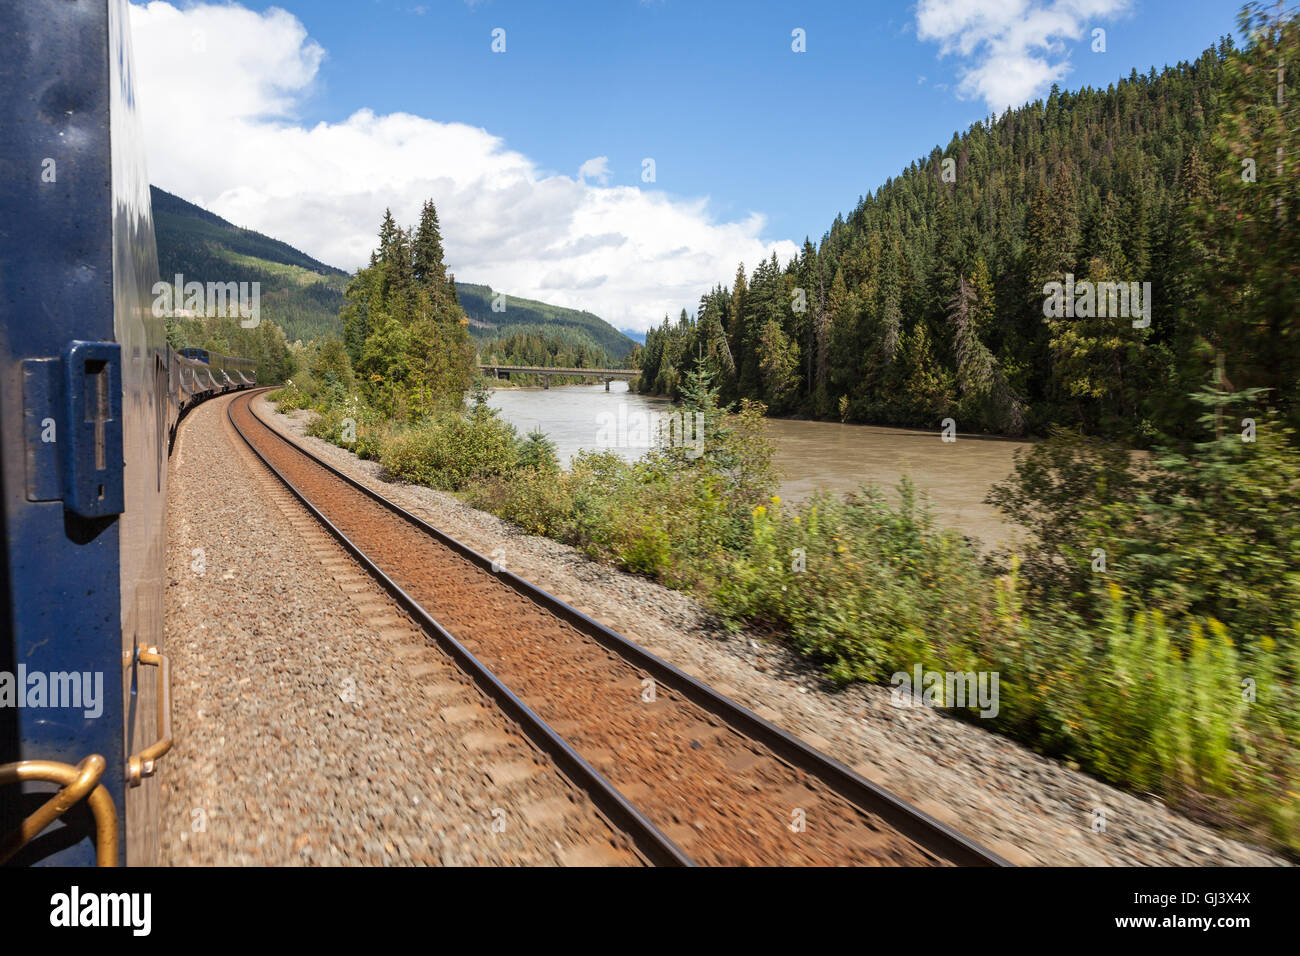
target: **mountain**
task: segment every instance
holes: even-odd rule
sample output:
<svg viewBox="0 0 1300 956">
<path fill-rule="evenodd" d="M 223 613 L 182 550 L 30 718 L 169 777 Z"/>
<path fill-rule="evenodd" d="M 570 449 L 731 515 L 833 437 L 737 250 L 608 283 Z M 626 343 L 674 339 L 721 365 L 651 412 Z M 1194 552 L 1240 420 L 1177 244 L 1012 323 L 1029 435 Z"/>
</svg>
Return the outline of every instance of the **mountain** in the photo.
<svg viewBox="0 0 1300 956">
<path fill-rule="evenodd" d="M 160 272 L 165 282 L 178 273 L 197 281 L 259 281 L 261 315 L 283 329 L 289 341 L 341 334 L 339 314 L 349 274 L 325 264 L 285 243 L 249 229 L 240 228 L 217 215 L 152 185 L 151 193 Z"/>
<path fill-rule="evenodd" d="M 217 215 L 155 186 L 151 190 L 161 276 L 166 280 L 179 273 L 199 281 L 260 281 L 262 315 L 284 329 L 289 341 L 342 335 L 341 310 L 349 273 L 316 260 L 288 244 L 255 231 L 236 226 Z M 497 292 L 487 285 L 457 283 L 459 302 L 470 320 L 470 332 L 478 346 L 522 333 L 555 337 L 571 343 L 586 343 L 603 349 L 615 362 L 630 352 L 636 342 L 593 314 L 507 295 L 505 312 L 493 312 L 492 305 Z"/>
<path fill-rule="evenodd" d="M 469 327 L 476 344 L 480 345 L 509 338 L 520 333 L 536 333 L 569 341 L 584 341 L 603 349 L 612 360 L 617 361 L 630 352 L 637 343 L 632 339 L 592 313 L 565 308 L 506 294 L 504 301 L 505 311 L 493 312 L 493 302 L 498 293 L 489 286 L 458 282 L 456 288 L 460 304 L 470 321 Z"/>
</svg>

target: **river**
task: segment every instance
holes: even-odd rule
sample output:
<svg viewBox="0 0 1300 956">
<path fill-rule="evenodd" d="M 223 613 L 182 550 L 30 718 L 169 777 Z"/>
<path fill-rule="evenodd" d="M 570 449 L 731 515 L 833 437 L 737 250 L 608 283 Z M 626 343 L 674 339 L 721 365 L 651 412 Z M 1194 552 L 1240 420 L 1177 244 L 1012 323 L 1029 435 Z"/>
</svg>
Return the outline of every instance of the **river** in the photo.
<svg viewBox="0 0 1300 956">
<path fill-rule="evenodd" d="M 892 489 L 906 472 L 927 495 L 938 523 L 980 539 L 986 548 L 1016 541 L 1021 535 L 982 500 L 990 487 L 1012 473 L 1015 451 L 1029 448 L 1029 442 L 958 434 L 956 442 L 942 442 L 938 432 L 826 422 L 769 419 L 769 433 L 776 445 L 776 465 L 783 475 L 778 493 L 787 501 L 803 501 L 819 489 L 843 494 L 869 482 Z M 669 407 L 666 401 L 629 392 L 626 382 L 614 382 L 606 393 L 604 385 L 494 390 L 489 403 L 523 434 L 538 427 L 554 442 L 561 462 L 567 465 L 578 450 L 610 448 L 629 460 L 644 454 L 648 417 Z"/>
</svg>

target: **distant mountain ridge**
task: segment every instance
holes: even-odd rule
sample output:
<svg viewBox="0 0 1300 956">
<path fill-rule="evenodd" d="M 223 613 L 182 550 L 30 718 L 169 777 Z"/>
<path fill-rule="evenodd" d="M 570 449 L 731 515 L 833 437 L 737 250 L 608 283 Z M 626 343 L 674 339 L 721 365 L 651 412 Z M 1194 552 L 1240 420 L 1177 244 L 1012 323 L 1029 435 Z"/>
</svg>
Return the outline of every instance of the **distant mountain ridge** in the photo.
<svg viewBox="0 0 1300 956">
<path fill-rule="evenodd" d="M 616 361 L 631 352 L 636 342 L 593 313 L 570 309 L 507 294 L 504 299 L 505 311 L 493 311 L 493 303 L 499 291 L 485 285 L 457 282 L 457 297 L 469 320 L 470 333 L 478 345 L 507 338 L 519 332 L 548 334 L 572 341 L 582 340 L 602 348 L 612 360 Z"/>
<path fill-rule="evenodd" d="M 221 236 L 231 251 L 289 265 L 295 265 L 323 275 L 347 276 L 347 272 L 319 261 L 282 241 L 274 239 L 256 231 L 236 226 L 218 215 L 155 186 L 151 186 L 151 199 L 156 231 L 159 215 L 165 217 L 168 228 L 175 225 L 174 217 L 197 219 L 216 228 L 209 231 L 197 226 L 190 230 L 196 234 L 206 234 L 214 237 Z"/>
<path fill-rule="evenodd" d="M 290 341 L 343 335 L 340 310 L 344 302 L 343 293 L 352 275 L 322 262 L 283 242 L 250 229 L 241 228 L 205 209 L 152 185 L 151 194 L 161 277 L 168 282 L 177 272 L 196 281 L 260 281 L 262 315 L 282 327 Z M 613 361 L 630 353 L 635 341 L 594 314 L 506 294 L 506 311 L 494 312 L 492 306 L 498 291 L 486 285 L 457 282 L 458 298 L 470 321 L 470 333 L 478 346 L 522 332 L 556 336 L 571 341 L 584 341 L 603 348 Z"/>
</svg>

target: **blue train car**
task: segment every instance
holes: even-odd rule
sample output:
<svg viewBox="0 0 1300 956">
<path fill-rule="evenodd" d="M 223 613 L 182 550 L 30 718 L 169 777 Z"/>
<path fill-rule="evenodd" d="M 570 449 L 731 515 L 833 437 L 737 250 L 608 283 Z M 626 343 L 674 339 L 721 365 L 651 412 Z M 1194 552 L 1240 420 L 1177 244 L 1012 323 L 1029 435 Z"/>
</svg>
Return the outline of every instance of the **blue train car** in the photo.
<svg viewBox="0 0 1300 956">
<path fill-rule="evenodd" d="M 68 3 L 8 0 L 0 40 L 0 128 L 7 130 L 0 189 L 0 467 L 4 548 L 0 550 L 0 837 L 0 864 L 150 864 L 157 859 L 158 768 L 171 743 L 162 605 L 168 449 L 181 415 L 199 401 L 257 380 L 253 363 L 231 358 L 245 372 L 232 381 L 224 357 L 201 349 L 173 352 L 167 345 L 163 318 L 152 310 L 158 267 L 141 130 L 137 111 L 126 0 Z"/>
</svg>

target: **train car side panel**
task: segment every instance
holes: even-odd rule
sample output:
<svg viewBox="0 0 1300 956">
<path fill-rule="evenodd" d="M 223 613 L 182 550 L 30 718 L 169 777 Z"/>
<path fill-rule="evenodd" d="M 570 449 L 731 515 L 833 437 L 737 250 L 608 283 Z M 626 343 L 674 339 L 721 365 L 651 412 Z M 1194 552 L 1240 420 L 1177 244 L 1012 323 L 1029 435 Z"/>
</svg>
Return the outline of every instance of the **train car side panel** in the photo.
<svg viewBox="0 0 1300 956">
<path fill-rule="evenodd" d="M 0 764 L 42 760 L 75 765 L 93 753 L 105 758 L 102 780 L 115 804 L 117 833 L 123 832 L 124 774 L 121 625 L 120 519 L 112 510 L 120 493 L 122 357 L 115 349 L 109 131 L 109 23 L 103 3 L 8 3 L 0 36 L 0 119 L 6 130 L 0 205 L 7 212 L 0 224 L 0 479 L 3 486 L 5 603 L 0 644 L 0 670 L 21 686 L 23 706 L 0 706 Z M 93 864 L 93 823 L 83 804 L 46 829 L 14 858 L 16 863 Z M 0 829 L 9 832 L 58 788 L 52 783 L 28 782 L 0 786 Z M 93 417 L 69 409 L 69 388 L 99 397 Z M 97 352 L 72 345 L 78 340 L 104 344 Z M 78 500 L 87 480 L 99 498 Z M 107 454 L 85 456 L 87 438 Z"/>
</svg>

